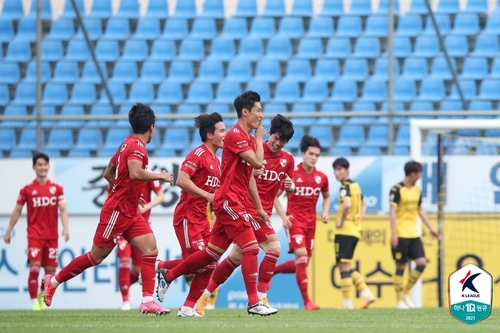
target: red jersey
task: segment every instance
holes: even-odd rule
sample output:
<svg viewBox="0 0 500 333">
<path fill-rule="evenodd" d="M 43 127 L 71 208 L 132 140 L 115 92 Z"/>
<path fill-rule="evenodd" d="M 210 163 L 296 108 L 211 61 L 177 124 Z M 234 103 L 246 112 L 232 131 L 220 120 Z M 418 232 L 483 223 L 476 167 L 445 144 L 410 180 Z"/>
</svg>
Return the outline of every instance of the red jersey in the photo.
<svg viewBox="0 0 500 333">
<path fill-rule="evenodd" d="M 322 172 L 314 168 L 311 173 L 307 173 L 304 169 L 301 162 L 297 166 L 294 172 L 295 191 L 288 194 L 287 215 L 293 215 L 292 225 L 307 227 L 315 226 L 316 220 L 316 206 L 320 193 L 329 191 L 329 184 L 327 176 Z"/>
<path fill-rule="evenodd" d="M 267 141 L 263 143 L 264 155 L 263 164 L 265 168 L 264 173 L 256 178 L 258 192 L 263 208 L 268 215 L 271 216 L 274 200 L 287 175 L 293 179 L 294 177 L 294 158 L 291 153 L 283 149 L 276 155 L 270 152 Z M 247 197 L 247 210 L 253 217 L 258 217 L 257 212 L 253 202 L 249 195 Z"/>
<path fill-rule="evenodd" d="M 102 209 L 109 210 L 116 210 L 122 213 L 126 216 L 131 217 L 135 216 L 138 212 L 139 200 L 144 190 L 144 181 L 132 180 L 129 175 L 128 161 L 134 159 L 142 163 L 142 169 L 146 170 L 148 165 L 148 154 L 143 141 L 138 136 L 128 136 L 124 141 L 119 149 L 111 160 L 116 166 L 115 182 L 112 187 L 111 194 L 104 204 Z"/>
<path fill-rule="evenodd" d="M 190 152 L 182 164 L 181 170 L 187 173 L 191 177 L 191 181 L 198 187 L 210 193 L 214 193 L 220 186 L 221 168 L 219 159 L 203 144 Z M 173 223 L 175 227 L 181 224 L 186 218 L 190 223 L 208 225 L 207 208 L 207 200 L 198 196 L 194 195 L 182 190 L 180 199 L 175 209 Z"/>
<path fill-rule="evenodd" d="M 17 204 L 22 206 L 27 202 L 27 232 L 28 238 L 32 238 L 46 240 L 58 239 L 58 214 L 59 204 L 65 202 L 64 191 L 62 185 L 56 182 L 49 180 L 42 186 L 36 179 L 32 182 L 21 189 L 17 200 Z"/>
<path fill-rule="evenodd" d="M 224 141 L 224 146 L 222 154 L 221 171 L 221 188 L 215 192 L 213 207 L 215 209 L 221 206 L 226 199 L 230 206 L 243 206 L 247 197 L 249 181 L 253 168 L 237 154 L 250 150 L 256 151 L 256 141 L 254 136 L 245 132 L 238 123 L 226 133 Z"/>
</svg>

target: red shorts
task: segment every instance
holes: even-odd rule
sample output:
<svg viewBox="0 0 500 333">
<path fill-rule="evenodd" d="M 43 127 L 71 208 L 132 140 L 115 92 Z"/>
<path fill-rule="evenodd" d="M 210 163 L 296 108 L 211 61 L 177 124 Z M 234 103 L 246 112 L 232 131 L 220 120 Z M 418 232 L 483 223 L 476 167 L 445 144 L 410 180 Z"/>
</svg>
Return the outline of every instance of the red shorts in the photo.
<svg viewBox="0 0 500 333">
<path fill-rule="evenodd" d="M 190 222 L 186 219 L 183 219 L 181 224 L 174 226 L 175 232 L 178 240 L 181 247 L 183 258 L 185 258 L 191 254 L 203 250 L 208 243 L 210 235 L 210 226 L 208 222 L 204 224 L 197 224 Z"/>
<path fill-rule="evenodd" d="M 128 241 L 123 238 L 120 238 L 117 243 L 117 254 L 119 259 L 125 259 L 127 258 L 132 259 L 132 265 L 135 266 L 141 266 L 142 262 L 142 254 L 136 248 L 132 247 Z"/>
<path fill-rule="evenodd" d="M 226 200 L 223 205 L 214 210 L 216 218 L 211 233 L 210 242 L 221 248 L 227 249 L 233 239 L 242 232 L 248 229 L 254 230 L 251 224 L 248 213 L 246 213 L 245 208 L 240 206 L 231 208 Z"/>
<path fill-rule="evenodd" d="M 249 214 L 248 216 L 254 230 L 254 233 L 258 243 L 261 243 L 267 240 L 267 236 L 275 234 L 275 231 L 272 226 L 271 223 L 264 223 L 260 222 L 260 218 L 255 218 Z"/>
<path fill-rule="evenodd" d="M 100 216 L 100 220 L 95 233 L 93 242 L 97 247 L 102 248 L 104 247 L 113 248 L 121 237 L 128 241 L 136 237 L 148 234 L 153 232 L 150 226 L 139 212 L 133 217 L 128 217 L 117 211 L 108 211 L 102 210 Z"/>
<path fill-rule="evenodd" d="M 33 261 L 37 261 L 41 262 L 41 267 L 58 267 L 58 239 L 47 240 L 43 240 L 32 238 L 28 238 L 28 246 L 27 257 L 28 263 Z"/>
<path fill-rule="evenodd" d="M 308 257 L 312 257 L 314 244 L 315 228 L 308 228 L 299 226 L 295 226 L 291 225 L 293 226 L 288 230 L 287 234 L 289 242 L 289 253 L 293 253 L 297 249 L 302 248 L 306 248 Z"/>
</svg>

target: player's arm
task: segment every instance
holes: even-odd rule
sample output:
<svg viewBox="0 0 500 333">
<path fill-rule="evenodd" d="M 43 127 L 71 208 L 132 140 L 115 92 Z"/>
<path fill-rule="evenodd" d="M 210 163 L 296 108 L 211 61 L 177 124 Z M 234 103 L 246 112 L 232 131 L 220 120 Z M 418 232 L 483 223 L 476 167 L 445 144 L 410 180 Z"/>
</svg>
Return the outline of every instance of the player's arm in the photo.
<svg viewBox="0 0 500 333">
<path fill-rule="evenodd" d="M 274 200 L 274 207 L 277 213 L 281 218 L 282 220 L 283 226 L 286 230 L 290 228 L 292 224 L 290 220 L 293 216 L 287 216 L 279 199 L 279 198 L 284 191 L 281 189 L 279 189 L 277 195 Z"/>
<path fill-rule="evenodd" d="M 182 170 L 181 170 L 178 177 L 176 184 L 178 186 L 183 190 L 191 194 L 205 199 L 209 202 L 213 202 L 213 200 L 214 194 L 206 191 L 200 188 L 191 180 L 191 176 L 186 172 Z"/>
<path fill-rule="evenodd" d="M 322 192 L 323 199 L 322 208 L 322 213 L 321 215 L 323 223 L 328 223 L 329 217 L 329 210 L 331 202 L 331 199 L 329 191 L 325 191 L 327 192 Z"/>
<path fill-rule="evenodd" d="M 146 170 L 142 169 L 142 162 L 136 159 L 128 159 L 127 163 L 129 171 L 129 175 L 132 180 L 143 181 L 149 181 L 162 180 L 171 184 L 173 184 L 173 174 L 169 173 L 164 170 L 160 173 L 156 173 Z"/>
<path fill-rule="evenodd" d="M 143 214 L 147 211 L 152 209 L 154 207 L 162 203 L 164 199 L 164 194 L 162 189 L 161 188 L 154 192 L 156 195 L 154 199 L 147 203 L 146 203 L 141 207 L 139 207 L 140 213 Z"/>
<path fill-rule="evenodd" d="M 17 204 L 16 205 L 11 215 L 11 216 L 9 224 L 7 230 L 5 231 L 4 240 L 6 244 L 10 244 L 11 238 L 11 234 L 14 227 L 17 223 L 22 212 L 23 205 Z"/>
<path fill-rule="evenodd" d="M 70 237 L 69 234 L 69 222 L 68 224 L 69 219 L 67 207 L 67 205 L 65 201 L 61 202 L 59 202 L 59 208 L 62 226 L 62 237 L 63 235 L 65 241 L 68 241 Z"/>
<path fill-rule="evenodd" d="M 254 177 L 250 177 L 249 182 L 249 187 L 248 189 L 250 197 L 252 200 L 254 204 L 258 214 L 261 219 L 262 222 L 269 222 L 269 217 L 267 213 L 264 210 L 258 193 L 257 186 L 256 182 Z"/>
<path fill-rule="evenodd" d="M 367 204 L 362 195 L 361 197 L 361 205 L 360 220 L 363 220 L 365 215 L 366 215 L 367 208 Z"/>
<path fill-rule="evenodd" d="M 104 172 L 103 177 L 107 180 L 110 185 L 113 185 L 116 179 L 115 180 L 116 170 L 116 165 L 112 162 L 110 161 Z"/>
<path fill-rule="evenodd" d="M 389 214 L 391 230 L 391 247 L 396 248 L 398 244 L 397 228 L 396 223 L 396 217 L 400 200 L 400 194 L 399 190 L 396 186 L 391 189 L 390 198 L 390 212 Z"/>
<path fill-rule="evenodd" d="M 263 165 L 264 152 L 262 142 L 263 138 L 265 135 L 265 130 L 261 125 L 255 130 L 256 147 L 256 151 L 251 150 L 251 149 L 243 151 L 238 154 L 242 159 L 255 169 L 262 169 Z"/>
<path fill-rule="evenodd" d="M 347 196 L 343 198 L 342 203 L 342 213 L 341 217 L 339 221 L 337 221 L 336 227 L 338 228 L 342 227 L 346 219 L 350 209 L 352 205 L 351 197 L 347 197 Z"/>
<path fill-rule="evenodd" d="M 432 225 L 428 217 L 428 216 L 423 208 L 424 207 L 419 206 L 418 211 L 418 213 L 422 221 L 427 227 L 431 233 L 433 237 L 439 240 L 440 239 L 440 235 L 436 229 Z"/>
</svg>

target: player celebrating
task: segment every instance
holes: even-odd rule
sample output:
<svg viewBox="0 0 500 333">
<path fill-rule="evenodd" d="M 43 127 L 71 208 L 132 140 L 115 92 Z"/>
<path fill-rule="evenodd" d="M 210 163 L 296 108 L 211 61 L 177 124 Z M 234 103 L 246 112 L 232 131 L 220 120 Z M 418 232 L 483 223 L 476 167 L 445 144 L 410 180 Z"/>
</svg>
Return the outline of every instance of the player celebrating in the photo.
<svg viewBox="0 0 500 333">
<path fill-rule="evenodd" d="M 263 143 L 264 157 L 263 163 L 265 167 L 256 177 L 257 189 L 264 209 L 269 216 L 271 215 L 274 201 L 282 183 L 285 182 L 285 190 L 293 190 L 294 157 L 283 149 L 294 134 L 293 124 L 282 115 L 279 114 L 272 119 L 269 135 L 269 140 Z M 262 302 L 268 304 L 267 297 L 268 286 L 281 251 L 279 240 L 271 224 L 267 223 L 261 223 L 251 197 L 247 197 L 247 208 L 257 241 L 266 254 L 259 267 L 259 272 L 257 290 L 259 298 Z M 232 273 L 241 263 L 242 253 L 238 246 L 234 245 L 230 254 L 216 269 L 207 288 L 200 299 L 197 309 L 198 313 L 204 316 L 204 310 L 210 296 L 218 286 L 225 282 Z"/>
<path fill-rule="evenodd" d="M 301 140 L 300 145 L 300 149 L 302 154 L 303 162 L 298 164 L 294 172 L 295 186 L 295 191 L 288 194 L 287 210 L 286 215 L 278 205 L 276 209 L 282 219 L 284 228 L 288 231 L 289 243 L 290 248 L 289 253 L 295 253 L 296 260 L 290 260 L 276 267 L 274 273 L 295 273 L 297 282 L 303 299 L 306 310 L 317 310 L 320 308 L 310 300 L 308 293 L 308 283 L 307 268 L 309 260 L 313 252 L 313 247 L 316 225 L 316 205 L 321 192 L 323 199 L 321 216 L 323 223 L 328 223 L 328 212 L 330 205 L 329 185 L 327 176 L 315 168 L 317 162 L 320 155 L 321 149 L 319 141 L 315 138 L 306 134 Z"/>
<path fill-rule="evenodd" d="M 155 130 L 155 115 L 152 109 L 138 102 L 129 110 L 129 120 L 134 134 L 126 138 L 116 154 L 117 166 L 110 162 L 103 175 L 113 187 L 111 194 L 104 204 L 100 216 L 100 220 L 95 233 L 92 247 L 90 251 L 74 259 L 55 276 L 49 274 L 44 277 L 44 301 L 47 306 L 51 305 L 53 296 L 56 289 L 60 284 L 80 274 L 88 268 L 100 264 L 112 251 L 118 239 L 122 237 L 142 253 L 142 260 L 141 269 L 143 297 L 139 310 L 143 313 L 167 314 L 171 311 L 164 308 L 154 302 L 153 297 L 155 278 L 155 271 L 154 267 L 158 251 L 155 237 L 149 225 L 140 213 L 138 209 L 145 181 L 162 180 L 173 184 L 173 175 L 164 171 L 159 174 L 147 171 L 148 155 L 145 145 L 150 142 Z"/>
<path fill-rule="evenodd" d="M 18 221 L 25 203 L 27 203 L 27 213 L 28 261 L 29 265 L 28 290 L 32 303 L 32 310 L 44 310 L 44 305 L 40 294 L 38 296 L 40 266 L 44 267 L 45 274 L 54 274 L 58 265 L 58 208 L 60 213 L 63 228 L 62 235 L 65 241 L 69 241 L 68 220 L 68 214 L 62 185 L 48 179 L 49 163 L 49 155 L 39 152 L 32 157 L 33 167 L 37 177 L 32 182 L 21 189 L 16 205 L 11 216 L 9 225 L 4 236 L 4 241 L 10 245 L 12 230 Z"/>
<path fill-rule="evenodd" d="M 351 296 L 353 283 L 362 296 L 363 301 L 359 308 L 363 310 L 376 300 L 375 299 L 358 271 L 351 268 L 351 263 L 356 246 L 360 236 L 361 222 L 366 212 L 366 204 L 363 197 L 360 185 L 349 177 L 349 163 L 346 158 L 341 157 L 336 159 L 333 163 L 334 174 L 337 180 L 341 182 L 338 198 L 338 207 L 335 236 L 335 243 L 336 261 L 340 271 L 341 277 L 341 288 L 343 296 L 343 309 L 353 309 Z"/>
<path fill-rule="evenodd" d="M 218 149 L 222 148 L 226 131 L 222 116 L 216 112 L 209 114 L 202 114 L 195 118 L 195 125 L 199 130 L 200 137 L 203 143 L 190 152 L 182 164 L 176 184 L 182 189 L 180 199 L 174 211 L 173 224 L 182 252 L 183 258 L 187 258 L 191 254 L 204 250 L 210 235 L 210 226 L 208 218 L 207 203 L 213 202 L 214 193 L 220 186 L 221 169 L 219 160 L 216 155 Z M 195 272 L 191 283 L 189 292 L 183 306 L 178 311 L 178 317 L 201 317 L 193 308 L 207 284 L 216 265 L 216 261 L 212 260 L 209 264 Z M 178 264 L 178 260 L 159 262 L 158 269 L 173 268 Z"/>
<path fill-rule="evenodd" d="M 261 125 L 263 117 L 259 94 L 252 91 L 247 91 L 235 98 L 234 104 L 238 117 L 238 122 L 226 133 L 221 165 L 221 188 L 215 192 L 213 205 L 216 218 L 208 244 L 203 251 L 199 251 L 191 255 L 174 268 L 168 271 L 165 276 L 158 274 L 158 300 L 163 301 L 166 292 L 171 281 L 178 277 L 195 271 L 214 261 L 218 261 L 233 240 L 241 249 L 242 253 L 242 271 L 249 302 L 247 313 L 265 316 L 277 313 L 277 310 L 269 307 L 260 302 L 257 294 L 258 246 L 249 217 L 244 199 L 250 190 L 260 218 L 264 223 L 269 222 L 269 217 L 264 210 L 257 193 L 255 179 L 252 175 L 253 169 L 261 169 L 263 165 L 263 149 L 262 140 L 266 132 Z M 252 129 L 256 129 L 255 137 L 250 134 Z"/>
<path fill-rule="evenodd" d="M 433 237 L 439 239 L 440 235 L 431 224 L 427 215 L 421 204 L 422 198 L 420 189 L 415 184 L 421 176 L 422 170 L 422 165 L 415 161 L 409 161 L 404 165 L 405 177 L 402 182 L 393 186 L 390 193 L 390 214 L 392 255 L 396 263 L 396 273 L 394 279 L 394 286 L 396 291 L 397 303 L 396 307 L 400 309 L 406 309 L 415 307 L 410 297 L 409 292 L 424 270 L 426 266 L 427 262 L 422 242 L 417 230 L 417 213 L 423 222 L 429 229 Z M 409 260 L 414 260 L 417 266 L 410 272 L 407 283 L 403 290 L 403 274 L 406 266 Z"/>
</svg>

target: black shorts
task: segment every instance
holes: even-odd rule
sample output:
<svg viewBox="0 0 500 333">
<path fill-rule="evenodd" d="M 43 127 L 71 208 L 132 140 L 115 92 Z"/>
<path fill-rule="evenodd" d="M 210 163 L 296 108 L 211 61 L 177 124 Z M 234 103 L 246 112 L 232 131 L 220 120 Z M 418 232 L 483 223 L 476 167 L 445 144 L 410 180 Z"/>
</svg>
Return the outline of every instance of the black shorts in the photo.
<svg viewBox="0 0 500 333">
<path fill-rule="evenodd" d="M 345 235 L 335 235 L 335 245 L 336 261 L 337 263 L 342 262 L 348 262 L 352 260 L 357 243 L 359 239 L 358 237 Z"/>
<path fill-rule="evenodd" d="M 393 258 L 397 263 L 405 263 L 411 260 L 419 258 L 425 257 L 425 254 L 421 238 L 398 238 L 398 244 L 396 248 L 392 248 L 392 252 Z"/>
</svg>

